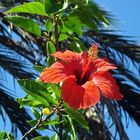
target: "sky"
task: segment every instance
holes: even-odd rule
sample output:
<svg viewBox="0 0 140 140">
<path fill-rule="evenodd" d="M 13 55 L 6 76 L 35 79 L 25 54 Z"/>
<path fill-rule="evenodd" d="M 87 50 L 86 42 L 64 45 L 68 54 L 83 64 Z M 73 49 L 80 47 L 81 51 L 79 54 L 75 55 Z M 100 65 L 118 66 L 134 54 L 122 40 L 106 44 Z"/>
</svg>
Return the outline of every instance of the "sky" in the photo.
<svg viewBox="0 0 140 140">
<path fill-rule="evenodd" d="M 140 0 L 96 0 L 96 2 L 106 10 L 110 11 L 111 14 L 118 20 L 113 27 L 111 27 L 112 29 L 121 30 L 119 33 L 119 34 L 127 36 L 131 36 L 133 41 L 134 39 L 139 45 L 140 43 L 140 8 Z M 140 138 L 140 129 L 135 123 L 130 120 L 129 127 L 126 129 L 130 140 L 139 140 Z"/>
<path fill-rule="evenodd" d="M 114 25 L 113 29 L 120 30 L 122 30 L 121 34 L 124 35 L 133 36 L 133 39 L 140 43 L 140 15 L 139 17 L 140 11 L 140 0 L 95 0 L 95 1 L 107 10 L 118 20 L 116 24 Z"/>
</svg>

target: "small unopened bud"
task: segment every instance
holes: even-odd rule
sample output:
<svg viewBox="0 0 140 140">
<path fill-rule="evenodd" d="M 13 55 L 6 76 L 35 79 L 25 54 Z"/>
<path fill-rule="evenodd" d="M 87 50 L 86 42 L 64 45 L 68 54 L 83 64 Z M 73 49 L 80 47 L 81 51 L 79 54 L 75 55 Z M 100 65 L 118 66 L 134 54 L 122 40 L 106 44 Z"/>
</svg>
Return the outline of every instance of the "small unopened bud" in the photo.
<svg viewBox="0 0 140 140">
<path fill-rule="evenodd" d="M 35 82 L 41 82 L 41 81 L 39 77 L 38 76 L 35 80 Z"/>
<path fill-rule="evenodd" d="M 43 114 L 47 115 L 47 116 L 51 114 L 50 110 L 48 108 L 44 108 L 42 111 Z"/>
</svg>

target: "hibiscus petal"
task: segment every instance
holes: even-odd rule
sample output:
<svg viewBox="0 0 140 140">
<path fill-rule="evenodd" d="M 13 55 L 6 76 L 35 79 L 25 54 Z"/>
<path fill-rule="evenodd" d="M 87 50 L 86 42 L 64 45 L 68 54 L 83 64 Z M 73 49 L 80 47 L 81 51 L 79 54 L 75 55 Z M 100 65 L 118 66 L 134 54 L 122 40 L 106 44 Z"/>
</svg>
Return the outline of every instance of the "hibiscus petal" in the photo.
<svg viewBox="0 0 140 140">
<path fill-rule="evenodd" d="M 84 85 L 83 86 L 77 85 L 76 80 L 77 79 L 73 76 L 71 76 L 67 78 L 64 82 L 62 86 L 62 96 L 64 101 L 70 106 L 75 109 L 79 109 L 83 108 L 84 109 L 96 104 L 99 100 L 100 96 L 99 98 L 99 91 L 97 87 L 93 84 L 93 81 L 89 82 L 88 82 Z"/>
<path fill-rule="evenodd" d="M 83 68 L 84 69 L 88 63 L 88 53 L 86 51 L 81 53 L 82 58 L 82 62 Z"/>
<path fill-rule="evenodd" d="M 83 72 L 85 72 L 83 77 L 88 80 L 91 80 L 94 74 L 99 72 L 100 74 L 102 72 L 103 73 L 112 69 L 114 69 L 118 68 L 114 65 L 108 62 L 109 61 L 105 58 L 106 59 L 94 59 L 93 61 L 89 61 L 83 68 Z"/>
<path fill-rule="evenodd" d="M 53 56 L 62 60 L 66 62 L 70 62 L 75 60 L 76 61 L 81 61 L 81 54 L 79 53 L 73 52 L 69 50 L 67 50 L 64 52 L 57 51 L 56 53 L 52 54 Z"/>
<path fill-rule="evenodd" d="M 42 81 L 46 83 L 47 82 L 58 84 L 60 82 L 65 80 L 69 75 L 73 75 L 73 72 L 71 68 L 65 63 L 61 61 L 58 61 L 54 63 L 51 67 L 47 68 L 41 73 L 40 78 Z"/>
<path fill-rule="evenodd" d="M 90 106 L 96 105 L 98 102 L 100 98 L 100 92 L 96 85 L 95 85 L 93 81 L 89 81 L 87 82 L 82 86 L 85 90 L 84 101 L 84 108 L 86 108 Z"/>
<path fill-rule="evenodd" d="M 123 96 L 120 92 L 115 80 L 110 73 L 106 72 L 102 73 L 103 72 L 99 72 L 95 74 L 94 73 L 93 80 L 96 86 L 100 89 L 102 93 L 105 97 L 110 99 L 121 100 Z"/>
<path fill-rule="evenodd" d="M 79 76 L 81 74 L 82 70 L 82 55 L 81 54 L 83 53 L 78 53 L 67 50 L 68 51 L 62 52 L 59 51 L 53 54 L 51 54 L 55 57 L 60 59 L 69 65 L 69 68 L 70 66 L 73 71 L 74 71 L 75 75 Z"/>
<path fill-rule="evenodd" d="M 100 71 L 104 72 L 112 69 L 116 69 L 117 67 L 114 65 L 110 63 L 109 63 L 108 59 L 104 58 L 106 59 L 96 59 L 93 64 L 96 70 L 96 72 L 102 72 Z"/>
</svg>

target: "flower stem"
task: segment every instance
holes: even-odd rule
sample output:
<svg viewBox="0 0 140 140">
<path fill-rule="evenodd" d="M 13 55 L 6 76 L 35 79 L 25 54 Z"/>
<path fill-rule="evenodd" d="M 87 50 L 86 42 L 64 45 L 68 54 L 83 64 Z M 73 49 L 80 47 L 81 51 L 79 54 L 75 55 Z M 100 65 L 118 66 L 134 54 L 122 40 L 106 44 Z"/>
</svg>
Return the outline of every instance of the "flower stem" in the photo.
<svg viewBox="0 0 140 140">
<path fill-rule="evenodd" d="M 59 40 L 58 42 L 59 37 L 58 28 L 58 16 L 56 15 L 54 15 L 54 30 L 55 38 L 55 42 L 56 50 L 58 50 L 59 44 Z"/>
</svg>

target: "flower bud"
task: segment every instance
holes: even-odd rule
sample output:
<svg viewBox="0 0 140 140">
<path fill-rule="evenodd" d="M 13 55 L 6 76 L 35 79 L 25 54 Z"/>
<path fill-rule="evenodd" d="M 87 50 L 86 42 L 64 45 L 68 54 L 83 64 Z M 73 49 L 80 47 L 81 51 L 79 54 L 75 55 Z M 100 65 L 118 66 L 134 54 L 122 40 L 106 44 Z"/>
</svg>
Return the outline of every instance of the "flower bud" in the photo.
<svg viewBox="0 0 140 140">
<path fill-rule="evenodd" d="M 44 108 L 42 111 L 42 113 L 46 115 L 50 115 L 51 113 L 49 109 L 48 108 Z"/>
<path fill-rule="evenodd" d="M 38 76 L 35 80 L 35 82 L 41 82 L 41 81 L 39 77 Z"/>
</svg>

